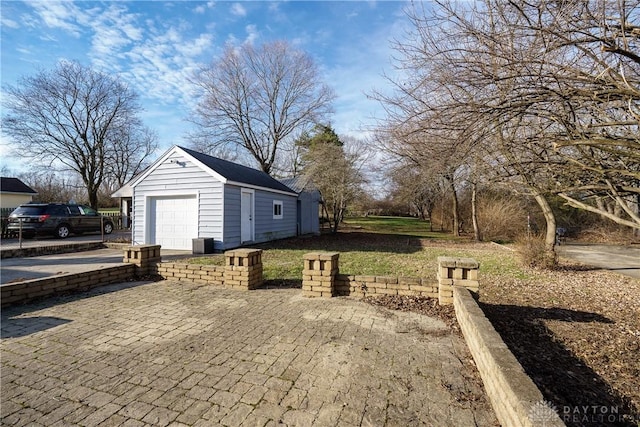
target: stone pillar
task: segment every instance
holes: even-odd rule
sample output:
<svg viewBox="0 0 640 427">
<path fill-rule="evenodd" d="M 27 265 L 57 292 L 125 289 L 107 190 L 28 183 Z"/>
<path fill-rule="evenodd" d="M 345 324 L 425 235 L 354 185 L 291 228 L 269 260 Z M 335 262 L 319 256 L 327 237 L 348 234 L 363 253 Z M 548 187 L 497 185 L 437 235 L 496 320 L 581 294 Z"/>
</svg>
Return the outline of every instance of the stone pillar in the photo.
<svg viewBox="0 0 640 427">
<path fill-rule="evenodd" d="M 309 253 L 304 255 L 303 281 L 302 284 L 302 295 L 306 297 L 325 297 L 329 298 L 337 294 L 335 286 L 335 278 L 339 271 L 339 253 L 319 252 L 315 253 Z"/>
<path fill-rule="evenodd" d="M 231 288 L 247 290 L 255 289 L 262 285 L 263 281 L 263 267 L 261 257 L 262 253 L 262 249 L 241 249 L 225 251 L 224 285 Z"/>
<path fill-rule="evenodd" d="M 135 265 L 135 276 L 142 276 L 152 274 L 157 274 L 157 264 L 162 261 L 160 253 L 161 247 L 160 245 L 139 245 L 126 247 L 125 246 L 123 262 L 126 263 L 130 263 Z"/>
<path fill-rule="evenodd" d="M 466 288 L 473 292 L 477 293 L 479 289 L 478 277 L 479 263 L 475 260 L 470 258 L 438 257 L 438 296 L 440 305 L 448 305 L 453 303 L 453 286 L 461 286 Z"/>
</svg>

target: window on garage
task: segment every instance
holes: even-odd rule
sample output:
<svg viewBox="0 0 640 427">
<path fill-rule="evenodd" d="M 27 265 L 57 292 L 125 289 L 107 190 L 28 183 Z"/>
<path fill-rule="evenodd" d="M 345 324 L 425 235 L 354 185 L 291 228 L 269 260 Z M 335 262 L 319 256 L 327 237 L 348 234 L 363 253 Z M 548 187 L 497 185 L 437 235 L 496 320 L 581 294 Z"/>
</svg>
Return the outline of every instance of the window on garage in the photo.
<svg viewBox="0 0 640 427">
<path fill-rule="evenodd" d="M 273 203 L 273 219 L 282 219 L 283 217 L 283 202 L 281 201 L 274 200 Z"/>
</svg>

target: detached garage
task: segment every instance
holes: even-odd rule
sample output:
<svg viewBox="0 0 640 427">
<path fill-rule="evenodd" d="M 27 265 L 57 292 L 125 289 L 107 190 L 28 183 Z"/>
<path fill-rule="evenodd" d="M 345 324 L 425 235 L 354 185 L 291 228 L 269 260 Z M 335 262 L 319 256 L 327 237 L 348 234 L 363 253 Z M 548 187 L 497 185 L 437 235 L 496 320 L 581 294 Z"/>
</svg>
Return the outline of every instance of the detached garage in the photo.
<svg viewBox="0 0 640 427">
<path fill-rule="evenodd" d="M 213 239 L 215 251 L 222 251 L 248 244 L 295 236 L 300 230 L 299 209 L 318 211 L 318 198 L 301 197 L 301 194 L 261 171 L 203 154 L 183 147 L 175 146 L 170 149 L 141 174 L 128 183 L 132 190 L 133 220 L 132 225 L 132 244 L 158 244 L 167 249 L 192 250 L 194 238 L 206 238 Z M 310 203 L 316 206 L 305 206 Z"/>
</svg>

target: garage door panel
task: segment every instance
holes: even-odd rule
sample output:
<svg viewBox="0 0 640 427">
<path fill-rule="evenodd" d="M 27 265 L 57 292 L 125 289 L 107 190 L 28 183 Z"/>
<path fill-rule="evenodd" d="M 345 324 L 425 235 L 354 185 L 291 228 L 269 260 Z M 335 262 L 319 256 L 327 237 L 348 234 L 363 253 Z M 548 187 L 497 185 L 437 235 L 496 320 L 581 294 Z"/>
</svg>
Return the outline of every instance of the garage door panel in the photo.
<svg viewBox="0 0 640 427">
<path fill-rule="evenodd" d="M 153 244 L 158 244 L 167 249 L 181 249 L 188 250 L 192 249 L 192 239 L 198 237 L 198 209 L 196 195 L 192 196 L 176 196 L 156 197 L 151 200 L 151 220 L 150 224 L 151 228 L 151 239 Z"/>
</svg>

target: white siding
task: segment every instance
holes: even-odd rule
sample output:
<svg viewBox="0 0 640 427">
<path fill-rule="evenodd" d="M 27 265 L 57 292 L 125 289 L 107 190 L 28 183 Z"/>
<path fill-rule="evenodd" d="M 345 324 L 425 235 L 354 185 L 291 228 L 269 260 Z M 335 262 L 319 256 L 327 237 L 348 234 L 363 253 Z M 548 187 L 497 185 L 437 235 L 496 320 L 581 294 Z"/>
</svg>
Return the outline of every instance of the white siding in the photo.
<svg viewBox="0 0 640 427">
<path fill-rule="evenodd" d="M 198 237 L 210 237 L 215 239 L 216 249 L 222 249 L 221 241 L 223 237 L 223 184 L 209 174 L 180 155 L 175 154 L 166 160 L 135 186 L 134 191 L 134 218 L 132 236 L 134 244 L 145 244 L 149 243 L 150 234 L 148 228 L 148 214 L 146 210 L 148 206 L 148 198 L 153 196 L 190 195 L 196 194 L 198 199 Z"/>
</svg>

